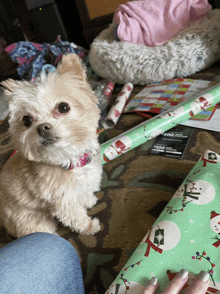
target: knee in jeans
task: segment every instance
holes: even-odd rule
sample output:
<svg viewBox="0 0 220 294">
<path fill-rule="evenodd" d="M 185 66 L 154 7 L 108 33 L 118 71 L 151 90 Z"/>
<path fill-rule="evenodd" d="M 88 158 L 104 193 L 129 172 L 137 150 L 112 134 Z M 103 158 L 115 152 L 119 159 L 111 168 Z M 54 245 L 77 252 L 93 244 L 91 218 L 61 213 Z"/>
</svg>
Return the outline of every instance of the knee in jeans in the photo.
<svg viewBox="0 0 220 294">
<path fill-rule="evenodd" d="M 79 260 L 78 254 L 77 253 L 75 249 L 70 242 L 61 237 L 60 236 L 47 233 L 43 233 L 39 232 L 40 233 L 34 233 L 24 237 L 28 237 L 32 240 L 34 244 L 39 244 L 39 242 L 42 249 L 42 254 L 51 254 L 54 258 L 58 258 L 60 259 L 72 256 L 71 257 L 77 260 Z"/>
</svg>

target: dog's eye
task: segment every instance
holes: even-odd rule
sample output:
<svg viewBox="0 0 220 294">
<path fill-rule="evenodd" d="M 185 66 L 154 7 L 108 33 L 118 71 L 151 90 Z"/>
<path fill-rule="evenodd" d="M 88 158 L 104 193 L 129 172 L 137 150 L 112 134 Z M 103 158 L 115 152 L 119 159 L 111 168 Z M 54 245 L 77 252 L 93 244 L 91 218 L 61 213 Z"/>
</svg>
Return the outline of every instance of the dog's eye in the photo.
<svg viewBox="0 0 220 294">
<path fill-rule="evenodd" d="M 64 102 L 63 102 L 58 105 L 58 109 L 60 113 L 65 113 L 69 112 L 70 108 L 69 104 Z"/>
<path fill-rule="evenodd" d="M 22 121 L 24 125 L 24 126 L 29 127 L 32 123 L 33 121 L 32 117 L 28 116 L 24 116 L 22 119 Z"/>
</svg>

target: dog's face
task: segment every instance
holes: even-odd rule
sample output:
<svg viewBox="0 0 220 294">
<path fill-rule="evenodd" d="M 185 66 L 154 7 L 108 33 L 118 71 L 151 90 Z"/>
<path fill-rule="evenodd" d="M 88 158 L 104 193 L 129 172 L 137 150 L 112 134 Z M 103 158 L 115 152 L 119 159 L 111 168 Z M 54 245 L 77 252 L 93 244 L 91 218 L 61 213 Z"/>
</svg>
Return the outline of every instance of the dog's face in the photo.
<svg viewBox="0 0 220 294">
<path fill-rule="evenodd" d="M 98 147 L 96 131 L 98 126 L 99 112 L 97 105 L 97 99 L 87 82 L 85 72 L 78 57 L 74 54 L 65 55 L 56 71 L 47 76 L 43 75 L 34 83 L 22 81 L 7 80 L 1 83 L 5 88 L 9 103 L 10 115 L 9 123 L 11 136 L 16 148 L 22 151 L 23 155 L 28 159 L 34 161 L 40 161 L 57 164 L 63 164 L 70 159 L 75 159 L 81 154 L 89 151 L 94 153 Z"/>
</svg>

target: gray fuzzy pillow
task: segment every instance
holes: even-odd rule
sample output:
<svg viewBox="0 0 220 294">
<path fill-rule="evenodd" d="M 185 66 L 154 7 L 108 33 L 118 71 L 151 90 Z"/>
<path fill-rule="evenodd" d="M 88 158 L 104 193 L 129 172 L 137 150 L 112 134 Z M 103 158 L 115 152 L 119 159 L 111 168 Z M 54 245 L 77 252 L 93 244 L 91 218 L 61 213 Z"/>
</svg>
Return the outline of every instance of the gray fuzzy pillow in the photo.
<svg viewBox="0 0 220 294">
<path fill-rule="evenodd" d="M 195 23 L 188 28 L 181 32 L 174 38 L 167 42 L 166 44 L 154 47 L 150 47 L 143 45 L 138 45 L 125 42 L 118 42 L 114 40 L 113 31 L 116 25 L 113 23 L 96 37 L 91 45 L 89 56 L 89 60 L 93 69 L 97 75 L 120 84 L 130 83 L 144 85 L 176 77 L 186 77 L 211 66 L 214 63 L 220 59 L 220 10 L 215 8 L 202 23 Z"/>
</svg>

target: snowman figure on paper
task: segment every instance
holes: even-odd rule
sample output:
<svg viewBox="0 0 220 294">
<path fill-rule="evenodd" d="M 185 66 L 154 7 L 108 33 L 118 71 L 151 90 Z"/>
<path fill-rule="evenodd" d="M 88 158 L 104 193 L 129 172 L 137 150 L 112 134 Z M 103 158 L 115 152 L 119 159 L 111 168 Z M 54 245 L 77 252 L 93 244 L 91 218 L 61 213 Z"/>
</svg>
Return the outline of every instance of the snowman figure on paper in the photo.
<svg viewBox="0 0 220 294">
<path fill-rule="evenodd" d="M 141 243 L 141 244 L 146 243 L 147 245 L 146 251 L 144 256 L 148 258 L 150 254 L 153 250 L 154 251 L 162 255 L 164 251 L 167 251 L 172 249 L 176 247 L 179 242 L 181 238 L 181 233 L 179 227 L 174 223 L 170 221 L 161 221 L 156 225 L 152 228 L 150 230 L 144 238 Z"/>
<path fill-rule="evenodd" d="M 209 150 L 207 150 L 204 155 L 204 156 L 200 158 L 200 161 L 203 161 L 203 167 L 206 167 L 208 163 L 214 164 L 218 164 L 216 163 L 220 162 L 220 156 L 214 152 L 213 152 Z"/>
<path fill-rule="evenodd" d="M 111 161 L 119 155 L 121 155 L 126 152 L 131 148 L 132 143 L 131 139 L 127 136 L 123 136 L 118 139 L 114 141 L 113 141 L 111 145 L 105 149 L 103 156 L 104 161 L 107 162 Z"/>
<path fill-rule="evenodd" d="M 182 115 L 184 112 L 184 107 L 182 106 L 178 106 L 180 107 L 177 107 L 171 111 L 165 113 L 159 116 L 159 118 L 166 119 L 171 118 L 175 119 Z"/>
<path fill-rule="evenodd" d="M 212 239 L 217 240 L 216 242 L 212 244 L 214 247 L 218 248 L 220 245 L 220 236 L 218 238 L 218 235 L 220 235 L 220 218 L 220 214 L 219 214 L 214 211 L 211 212 L 210 222 L 210 226 L 213 232 L 215 232 L 217 235 Z"/>
<path fill-rule="evenodd" d="M 156 129 L 152 131 L 149 136 L 147 136 L 145 135 L 146 138 L 150 140 L 164 133 L 165 132 L 161 129 Z"/>
<path fill-rule="evenodd" d="M 213 102 L 213 96 L 211 94 L 207 93 L 202 96 L 198 98 L 192 103 L 191 102 L 190 109 L 190 116 L 192 117 L 211 106 Z"/>
<path fill-rule="evenodd" d="M 202 180 L 194 180 L 196 181 L 191 181 L 187 184 L 183 185 L 181 185 L 173 196 L 173 198 L 180 198 L 184 197 L 187 200 L 195 204 L 199 205 L 203 205 L 211 202 L 215 197 L 215 190 L 214 186 L 210 183 L 206 181 Z"/>
</svg>

